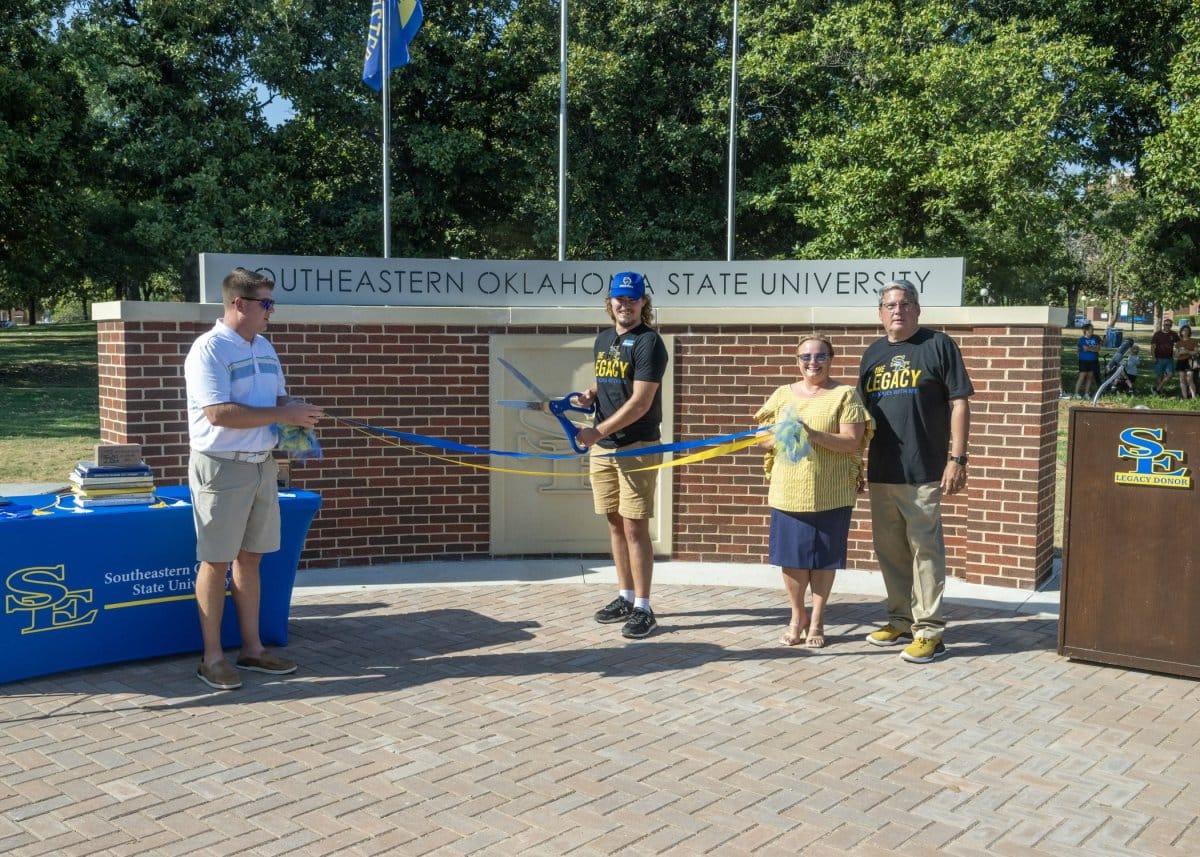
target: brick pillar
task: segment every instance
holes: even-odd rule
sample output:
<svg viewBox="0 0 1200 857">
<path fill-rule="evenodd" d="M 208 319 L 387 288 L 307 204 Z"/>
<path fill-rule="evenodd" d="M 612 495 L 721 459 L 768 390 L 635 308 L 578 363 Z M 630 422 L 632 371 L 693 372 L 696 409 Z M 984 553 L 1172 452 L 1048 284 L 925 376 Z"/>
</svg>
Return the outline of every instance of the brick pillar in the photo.
<svg viewBox="0 0 1200 857">
<path fill-rule="evenodd" d="M 1061 356 L 1057 331 L 1031 327 L 977 328 L 960 341 L 978 392 L 972 400 L 971 466 L 967 508 L 968 528 L 973 537 L 966 552 L 965 579 L 976 583 L 1032 587 L 1050 575 L 1053 547 L 1058 400 L 1060 384 Z"/>
</svg>

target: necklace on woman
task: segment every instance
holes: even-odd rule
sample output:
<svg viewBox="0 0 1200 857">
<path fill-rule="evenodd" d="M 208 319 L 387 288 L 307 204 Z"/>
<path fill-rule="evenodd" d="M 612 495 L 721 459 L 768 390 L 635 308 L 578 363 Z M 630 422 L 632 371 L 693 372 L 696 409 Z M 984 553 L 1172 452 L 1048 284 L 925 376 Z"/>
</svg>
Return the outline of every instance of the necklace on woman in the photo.
<svg viewBox="0 0 1200 857">
<path fill-rule="evenodd" d="M 813 397 L 825 392 L 829 388 L 823 384 L 815 388 L 811 388 L 801 383 L 793 386 L 793 391 L 798 395 Z"/>
</svg>

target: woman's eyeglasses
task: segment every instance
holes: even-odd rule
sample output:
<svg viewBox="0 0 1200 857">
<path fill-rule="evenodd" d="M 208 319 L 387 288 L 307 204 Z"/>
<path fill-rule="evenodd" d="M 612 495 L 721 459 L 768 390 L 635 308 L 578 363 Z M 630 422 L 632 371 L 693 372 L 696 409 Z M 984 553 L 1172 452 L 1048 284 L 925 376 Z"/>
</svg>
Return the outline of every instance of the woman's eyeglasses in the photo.
<svg viewBox="0 0 1200 857">
<path fill-rule="evenodd" d="M 798 355 L 799 361 L 802 363 L 807 364 L 811 362 L 824 363 L 829 360 L 829 355 L 826 353 L 820 353 L 818 354 L 804 354 Z"/>
</svg>

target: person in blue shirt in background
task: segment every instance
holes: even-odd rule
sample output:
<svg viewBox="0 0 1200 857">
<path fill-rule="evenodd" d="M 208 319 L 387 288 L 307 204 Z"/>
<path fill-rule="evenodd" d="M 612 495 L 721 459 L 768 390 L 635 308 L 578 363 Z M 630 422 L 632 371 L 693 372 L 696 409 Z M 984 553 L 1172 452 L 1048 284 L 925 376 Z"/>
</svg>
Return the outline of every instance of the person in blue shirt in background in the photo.
<svg viewBox="0 0 1200 857">
<path fill-rule="evenodd" d="M 1093 326 L 1089 323 L 1083 326 L 1082 331 L 1083 335 L 1078 339 L 1078 360 L 1079 370 L 1075 390 L 1075 398 L 1091 398 L 1094 384 L 1099 384 L 1099 367 L 1100 339 L 1094 335 Z M 1081 385 L 1085 391 L 1080 395 Z"/>
</svg>

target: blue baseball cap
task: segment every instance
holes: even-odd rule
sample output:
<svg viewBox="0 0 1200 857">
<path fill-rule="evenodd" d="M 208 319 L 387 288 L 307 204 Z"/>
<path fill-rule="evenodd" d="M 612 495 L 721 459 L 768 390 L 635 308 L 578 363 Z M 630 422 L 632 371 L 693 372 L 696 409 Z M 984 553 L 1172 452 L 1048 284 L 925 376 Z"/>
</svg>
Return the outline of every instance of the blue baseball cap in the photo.
<svg viewBox="0 0 1200 857">
<path fill-rule="evenodd" d="M 623 272 L 614 275 L 611 280 L 609 294 L 610 298 L 626 298 L 634 300 L 641 299 L 645 294 L 645 279 L 641 274 L 634 272 Z"/>
</svg>

